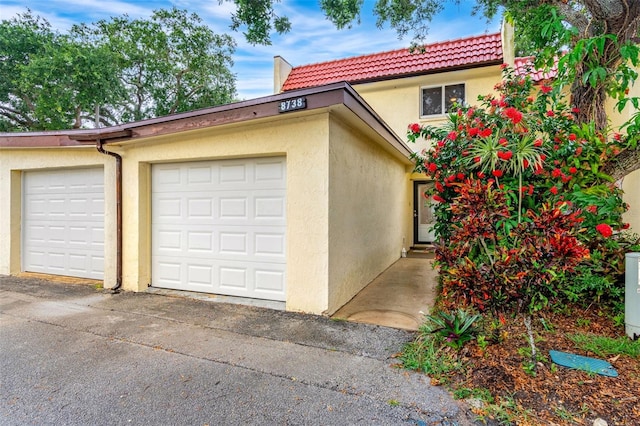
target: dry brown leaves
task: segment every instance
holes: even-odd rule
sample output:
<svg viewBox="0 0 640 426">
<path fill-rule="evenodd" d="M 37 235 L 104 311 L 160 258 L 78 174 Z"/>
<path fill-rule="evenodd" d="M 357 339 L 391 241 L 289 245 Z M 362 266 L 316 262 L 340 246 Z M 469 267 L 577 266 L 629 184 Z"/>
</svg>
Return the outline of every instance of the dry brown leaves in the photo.
<svg viewBox="0 0 640 426">
<path fill-rule="evenodd" d="M 498 403 L 508 400 L 517 407 L 520 413 L 515 423 L 525 425 L 573 425 L 577 424 L 592 425 L 595 419 L 601 418 L 610 425 L 640 425 L 640 359 L 624 355 L 608 358 L 620 376 L 613 378 L 554 365 L 548 356 L 551 349 L 597 358 L 594 354 L 578 350 L 567 335 L 577 333 L 590 333 L 612 337 L 624 336 L 624 327 L 615 327 L 610 319 L 593 311 L 579 311 L 570 316 L 559 314 L 545 315 L 546 323 L 552 325 L 551 330 L 545 330 L 537 320 L 536 329 L 539 339 L 537 347 L 544 360 L 538 363 L 535 378 L 526 373 L 522 363 L 528 358 L 523 356 L 522 349 L 528 347 L 525 330 L 521 317 L 508 320 L 503 329 L 502 335 L 504 339 L 500 343 L 489 345 L 484 351 L 475 343 L 468 345 L 463 354 L 470 366 L 467 376 L 453 378 L 455 387 L 484 388 L 489 390 Z"/>
</svg>

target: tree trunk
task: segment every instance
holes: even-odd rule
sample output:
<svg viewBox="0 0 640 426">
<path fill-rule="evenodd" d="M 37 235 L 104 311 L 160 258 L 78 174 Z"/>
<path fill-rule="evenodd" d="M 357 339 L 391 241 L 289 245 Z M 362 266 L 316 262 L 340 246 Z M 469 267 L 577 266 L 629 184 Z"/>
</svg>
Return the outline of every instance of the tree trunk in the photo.
<svg viewBox="0 0 640 426">
<path fill-rule="evenodd" d="M 572 3 L 565 0 L 553 0 L 552 4 L 556 6 L 571 25 L 579 31 L 581 37 L 590 37 L 601 34 L 615 34 L 618 38 L 619 45 L 608 39 L 600 59 L 600 64 L 607 67 L 610 72 L 617 67 L 621 60 L 619 46 L 626 41 L 633 41 L 638 42 L 638 31 L 640 23 L 640 0 L 582 0 L 589 14 L 582 13 Z M 581 80 L 586 70 L 584 64 L 580 64 L 574 81 L 571 88 L 572 104 L 580 110 L 577 114 L 577 123 L 584 123 L 593 121 L 598 130 L 605 131 L 608 124 L 605 106 L 607 96 L 604 83 L 592 88 L 589 84 L 584 85 Z M 603 171 L 617 180 L 640 168 L 640 149 L 626 149 L 605 164 Z"/>
<path fill-rule="evenodd" d="M 582 81 L 583 70 L 579 70 L 575 80 L 572 85 L 571 90 L 571 104 L 579 110 L 576 115 L 576 121 L 579 123 L 585 123 L 593 121 L 597 129 L 604 132 L 607 128 L 608 123 L 606 111 L 605 107 L 605 103 L 607 96 L 604 86 L 599 84 L 595 87 L 588 85 L 582 85 Z"/>
<path fill-rule="evenodd" d="M 615 157 L 607 162 L 602 169 L 603 172 L 611 176 L 616 180 L 620 179 L 636 170 L 640 169 L 640 145 L 633 149 L 627 149 L 622 151 Z"/>
</svg>

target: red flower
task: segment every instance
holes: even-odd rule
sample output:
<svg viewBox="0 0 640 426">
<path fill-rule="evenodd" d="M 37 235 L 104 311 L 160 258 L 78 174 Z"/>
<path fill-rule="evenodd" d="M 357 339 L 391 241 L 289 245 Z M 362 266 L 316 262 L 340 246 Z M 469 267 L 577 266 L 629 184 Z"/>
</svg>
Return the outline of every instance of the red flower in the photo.
<svg viewBox="0 0 640 426">
<path fill-rule="evenodd" d="M 485 173 L 481 171 L 477 173 L 478 178 L 482 179 L 483 178 L 485 177 Z"/>
<path fill-rule="evenodd" d="M 569 138 L 570 141 L 575 141 L 577 137 L 576 136 L 575 134 L 571 133 L 568 138 Z"/>
<path fill-rule="evenodd" d="M 479 163 L 481 161 L 481 157 L 477 156 L 475 157 L 474 157 L 473 161 L 477 163 Z"/>
<path fill-rule="evenodd" d="M 630 224 L 628 223 L 623 223 L 621 228 L 624 229 L 628 229 L 630 228 Z"/>
<path fill-rule="evenodd" d="M 464 174 L 462 173 L 458 173 L 457 175 L 457 179 L 460 180 L 464 179 Z"/>
<path fill-rule="evenodd" d="M 502 170 L 493 170 L 492 173 L 493 176 L 496 177 L 501 177 L 503 174 Z"/>
<path fill-rule="evenodd" d="M 444 190 L 444 189 L 443 185 L 439 182 L 438 181 L 435 183 L 435 187 L 438 192 L 443 192 Z"/>
<path fill-rule="evenodd" d="M 529 161 L 527 159 L 523 159 L 523 164 L 524 168 L 528 168 L 529 166 Z"/>
<path fill-rule="evenodd" d="M 557 178 L 561 176 L 562 176 L 562 171 L 559 169 L 557 168 L 553 170 L 551 174 L 552 174 L 552 177 Z"/>
<path fill-rule="evenodd" d="M 540 154 L 540 159 L 543 161 L 545 161 L 547 157 L 545 154 Z"/>
<path fill-rule="evenodd" d="M 468 132 L 469 136 L 473 137 L 477 135 L 479 133 L 479 129 L 477 128 L 470 128 Z"/>
<path fill-rule="evenodd" d="M 519 111 L 513 107 L 509 107 L 504 110 L 504 112 L 505 116 L 509 118 L 513 123 L 513 124 L 517 124 L 522 120 L 523 114 Z"/>
<path fill-rule="evenodd" d="M 552 111 L 551 110 L 547 111 L 546 115 L 549 117 L 554 117 L 555 115 L 556 114 Z"/>
<path fill-rule="evenodd" d="M 593 205 L 591 205 L 586 208 L 587 211 L 593 214 L 596 214 L 597 212 L 597 206 Z"/>
<path fill-rule="evenodd" d="M 443 147 L 445 146 L 445 142 L 441 140 L 437 142 L 438 147 L 442 148 Z"/>
<path fill-rule="evenodd" d="M 497 154 L 498 157 L 503 160 L 509 160 L 511 159 L 513 155 L 512 151 L 507 151 L 505 152 L 499 151 Z"/>
<path fill-rule="evenodd" d="M 575 156 L 580 156 L 583 150 L 583 148 L 582 147 L 578 147 L 575 152 Z"/>
<path fill-rule="evenodd" d="M 577 168 L 575 167 L 570 167 L 569 172 L 569 173 L 573 174 L 577 173 Z"/>
<path fill-rule="evenodd" d="M 614 134 L 614 138 L 616 141 L 620 141 L 622 136 L 620 133 L 616 133 Z"/>
<path fill-rule="evenodd" d="M 435 196 L 434 194 L 432 198 L 436 201 L 439 202 L 445 202 L 445 200 L 440 196 L 436 194 Z"/>
<path fill-rule="evenodd" d="M 607 224 L 603 223 L 601 223 L 595 227 L 596 229 L 603 237 L 607 238 L 611 236 L 613 232 L 612 228 Z"/>
<path fill-rule="evenodd" d="M 536 147 L 541 147 L 543 145 L 543 141 L 540 139 L 536 139 L 533 144 Z"/>
<path fill-rule="evenodd" d="M 487 137 L 491 135 L 492 134 L 492 130 L 489 128 L 483 130 L 478 134 L 482 137 Z"/>
<path fill-rule="evenodd" d="M 580 112 L 580 109 L 576 107 L 574 107 L 573 109 L 572 107 L 572 112 L 576 114 Z"/>
<path fill-rule="evenodd" d="M 506 138 L 500 138 L 499 143 L 500 145 L 505 146 L 509 143 L 508 142 Z"/>
<path fill-rule="evenodd" d="M 437 170 L 437 165 L 434 163 L 429 163 L 427 167 L 428 169 L 431 173 L 435 173 Z"/>
<path fill-rule="evenodd" d="M 504 63 L 499 66 L 501 67 L 499 68 L 504 69 L 508 67 L 508 64 L 506 63 Z"/>
<path fill-rule="evenodd" d="M 544 85 L 540 87 L 540 89 L 542 93 L 546 94 L 552 91 L 552 88 L 548 86 Z"/>
<path fill-rule="evenodd" d="M 410 125 L 409 128 L 411 131 L 411 132 L 415 134 L 420 132 L 421 129 L 419 124 L 418 123 L 414 123 Z"/>
<path fill-rule="evenodd" d="M 550 188 L 550 192 L 555 195 L 559 194 L 558 193 L 558 191 L 557 187 L 554 186 Z"/>
<path fill-rule="evenodd" d="M 457 132 L 453 131 L 447 135 L 447 138 L 453 141 L 457 138 L 458 135 Z"/>
</svg>

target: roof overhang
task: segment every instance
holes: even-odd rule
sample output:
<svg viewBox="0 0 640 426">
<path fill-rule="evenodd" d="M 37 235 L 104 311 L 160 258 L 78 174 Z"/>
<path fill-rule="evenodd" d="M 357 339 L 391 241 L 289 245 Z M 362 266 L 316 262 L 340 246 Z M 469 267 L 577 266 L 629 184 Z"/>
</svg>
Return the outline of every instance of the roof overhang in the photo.
<svg viewBox="0 0 640 426">
<path fill-rule="evenodd" d="M 302 89 L 265 97 L 229 104 L 99 129 L 84 129 L 46 132 L 0 133 L 0 148 L 42 148 L 86 146 L 100 142 L 104 144 L 123 142 L 127 144 L 156 137 L 190 131 L 267 119 L 276 120 L 280 117 L 290 117 L 316 111 L 335 109 L 340 106 L 344 107 L 358 118 L 368 128 L 384 140 L 384 144 L 399 157 L 408 159 L 412 151 L 356 92 L 347 82 L 340 82 L 312 88 Z M 281 104 L 292 99 L 304 99 L 305 104 L 304 108 L 282 111 Z"/>
</svg>

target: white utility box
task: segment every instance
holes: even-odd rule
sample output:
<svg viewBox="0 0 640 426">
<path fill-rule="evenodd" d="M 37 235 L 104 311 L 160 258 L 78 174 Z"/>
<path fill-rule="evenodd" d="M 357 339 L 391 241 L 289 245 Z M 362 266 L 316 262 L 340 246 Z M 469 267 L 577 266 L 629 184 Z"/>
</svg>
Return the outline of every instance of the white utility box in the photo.
<svg viewBox="0 0 640 426">
<path fill-rule="evenodd" d="M 640 337 L 640 253 L 627 253 L 625 257 L 625 326 L 626 334 L 634 340 Z"/>
</svg>

